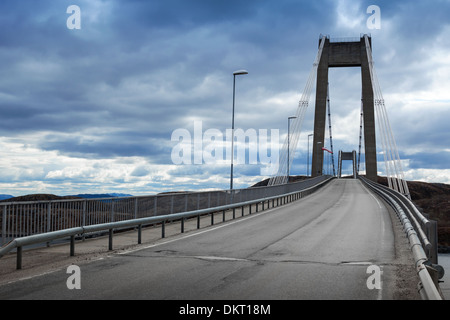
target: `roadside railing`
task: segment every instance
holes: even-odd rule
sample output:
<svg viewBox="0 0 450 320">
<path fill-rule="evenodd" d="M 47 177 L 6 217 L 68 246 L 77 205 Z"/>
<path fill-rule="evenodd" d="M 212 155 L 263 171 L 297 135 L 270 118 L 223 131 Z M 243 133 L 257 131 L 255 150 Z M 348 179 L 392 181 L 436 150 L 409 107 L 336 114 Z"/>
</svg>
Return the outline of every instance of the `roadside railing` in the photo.
<svg viewBox="0 0 450 320">
<path fill-rule="evenodd" d="M 200 192 L 178 192 L 146 196 L 114 198 L 80 199 L 22 202 L 0 202 L 0 245 L 3 245 L 16 238 L 79 227 L 164 215 L 205 209 L 270 197 L 304 189 L 314 185 L 328 178 L 324 176 L 284 185 L 241 189 Z"/>
<path fill-rule="evenodd" d="M 157 214 L 147 217 L 138 217 L 142 212 L 136 209 L 142 207 L 142 201 L 149 201 L 148 197 L 138 197 L 126 198 L 127 202 L 130 198 L 135 205 L 130 207 L 135 217 L 123 214 L 124 210 L 120 210 L 121 215 L 116 215 L 114 209 L 119 206 L 115 202 L 123 199 L 98 199 L 94 200 L 47 201 L 47 206 L 43 205 L 47 211 L 47 220 L 40 219 L 47 225 L 61 227 L 69 224 L 48 223 L 52 221 L 53 208 L 57 207 L 58 218 L 62 221 L 61 215 L 65 217 L 65 221 L 83 223 L 89 221 L 100 221 L 109 215 L 109 221 L 69 227 L 31 235 L 16 237 L 0 248 L 0 258 L 6 254 L 16 249 L 17 255 L 16 269 L 22 269 L 22 255 L 24 246 L 46 243 L 59 239 L 70 239 L 70 256 L 75 255 L 75 238 L 98 233 L 108 232 L 108 249 L 113 251 L 113 235 L 115 230 L 127 228 L 138 228 L 138 244 L 140 244 L 142 228 L 149 225 L 161 224 L 161 237 L 165 238 L 165 225 L 167 221 L 181 221 L 181 232 L 184 233 L 184 221 L 189 218 L 197 217 L 197 228 L 200 228 L 200 216 L 211 214 L 211 224 L 214 224 L 214 213 L 223 212 L 223 221 L 225 221 L 225 211 L 232 210 L 235 219 L 236 209 L 240 209 L 244 216 L 244 208 L 248 207 L 248 213 L 252 215 L 252 209 L 256 212 L 272 207 L 283 205 L 303 197 L 319 189 L 333 178 L 329 176 L 323 176 L 298 182 L 279 186 L 242 189 L 230 191 L 221 191 L 228 196 L 228 200 L 224 199 L 225 204 L 221 204 L 218 199 L 217 205 L 199 209 L 201 203 L 197 201 L 197 210 L 173 212 L 175 207 L 175 197 L 183 200 L 184 208 L 188 208 L 189 194 L 158 195 L 151 204 L 156 203 L 163 197 L 170 209 L 166 208 L 166 213 Z M 87 209 L 94 206 L 106 208 L 90 220 L 86 217 L 92 212 Z M 80 215 L 79 219 L 70 219 L 68 211 L 60 209 L 69 207 Z M 38 209 L 40 202 L 25 203 L 17 208 L 28 208 L 33 205 Z M 7 206 L 17 205 L 20 203 L 6 203 L 4 207 L 4 216 Z M 207 192 L 209 201 L 214 192 Z M 101 202 L 93 206 L 92 201 Z M 121 220 L 116 222 L 118 216 Z"/>
<path fill-rule="evenodd" d="M 439 289 L 439 281 L 444 275 L 444 269 L 437 264 L 437 242 L 436 223 L 424 216 L 417 208 L 412 201 L 400 193 L 387 187 L 367 179 L 359 176 L 360 180 L 389 204 L 393 208 L 402 224 L 405 233 L 410 243 L 410 248 L 414 258 L 416 270 L 420 280 L 418 287 L 419 292 L 422 298 L 426 300 L 444 300 Z"/>
</svg>

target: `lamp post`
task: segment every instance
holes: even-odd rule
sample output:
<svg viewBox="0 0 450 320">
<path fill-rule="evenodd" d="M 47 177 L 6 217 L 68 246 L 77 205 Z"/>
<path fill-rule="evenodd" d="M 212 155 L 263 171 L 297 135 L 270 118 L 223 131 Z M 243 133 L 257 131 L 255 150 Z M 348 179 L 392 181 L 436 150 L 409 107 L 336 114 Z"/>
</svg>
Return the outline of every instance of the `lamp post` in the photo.
<svg viewBox="0 0 450 320">
<path fill-rule="evenodd" d="M 234 123 L 235 103 L 235 88 L 236 76 L 239 75 L 245 75 L 249 73 L 245 70 L 240 70 L 233 72 L 233 97 L 232 118 L 232 131 L 231 158 L 231 169 L 230 186 L 230 190 L 233 190 L 233 170 L 234 150 Z"/>
<path fill-rule="evenodd" d="M 307 175 L 309 178 L 309 170 L 310 172 L 309 167 L 309 149 L 310 151 L 309 142 L 309 138 L 313 136 L 313 134 L 309 134 L 308 137 L 308 143 L 307 158 Z"/>
<path fill-rule="evenodd" d="M 298 118 L 296 116 L 292 116 L 288 118 L 288 142 L 287 165 L 287 175 L 288 179 L 287 181 L 289 184 L 290 174 L 290 120 Z"/>
</svg>

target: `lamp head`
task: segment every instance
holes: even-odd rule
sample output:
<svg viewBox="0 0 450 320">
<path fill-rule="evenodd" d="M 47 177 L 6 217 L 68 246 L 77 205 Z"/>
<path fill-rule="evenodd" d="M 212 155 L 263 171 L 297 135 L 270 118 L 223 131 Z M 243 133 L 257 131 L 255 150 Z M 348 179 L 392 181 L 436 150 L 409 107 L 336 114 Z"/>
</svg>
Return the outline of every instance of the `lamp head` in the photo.
<svg viewBox="0 0 450 320">
<path fill-rule="evenodd" d="M 248 71 L 244 70 L 239 70 L 234 72 L 233 71 L 233 75 L 243 75 L 248 74 Z"/>
</svg>

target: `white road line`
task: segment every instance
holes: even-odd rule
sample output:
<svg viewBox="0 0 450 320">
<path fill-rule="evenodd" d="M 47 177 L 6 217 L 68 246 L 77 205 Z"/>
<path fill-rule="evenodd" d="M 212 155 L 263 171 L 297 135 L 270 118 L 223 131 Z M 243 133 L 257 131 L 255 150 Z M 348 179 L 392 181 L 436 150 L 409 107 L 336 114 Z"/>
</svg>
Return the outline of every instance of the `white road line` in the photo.
<svg viewBox="0 0 450 320">
<path fill-rule="evenodd" d="M 383 208 L 379 201 L 367 188 L 364 184 L 364 183 L 361 182 L 361 184 L 368 193 L 369 194 L 374 198 L 378 205 L 381 210 Z"/>
</svg>

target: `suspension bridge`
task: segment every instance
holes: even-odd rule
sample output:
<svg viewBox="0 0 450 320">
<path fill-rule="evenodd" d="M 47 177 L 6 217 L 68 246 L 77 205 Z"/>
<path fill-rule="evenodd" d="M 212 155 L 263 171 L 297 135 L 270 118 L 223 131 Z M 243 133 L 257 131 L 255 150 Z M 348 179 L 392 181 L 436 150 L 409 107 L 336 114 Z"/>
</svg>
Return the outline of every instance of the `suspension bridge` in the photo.
<svg viewBox="0 0 450 320">
<path fill-rule="evenodd" d="M 341 41 L 320 35 L 318 52 L 297 108 L 291 143 L 297 145 L 313 88 L 316 83 L 312 178 L 289 184 L 288 169 L 294 158 L 285 141 L 280 158 L 279 170 L 264 187 L 185 193 L 174 193 L 144 197 L 47 201 L 18 203 L 0 203 L 1 232 L 0 265 L 0 299 L 223 299 L 244 300 L 267 299 L 444 299 L 438 283 L 445 273 L 438 263 L 436 225 L 413 204 L 403 174 L 399 155 L 389 122 L 384 101 L 373 63 L 370 36 L 362 34 L 359 39 Z M 362 88 L 359 145 L 358 151 L 339 150 L 337 174 L 334 161 L 328 69 L 335 67 L 361 67 Z M 376 124 L 389 186 L 377 184 Z M 343 161 L 353 161 L 353 179 L 340 179 Z M 332 174 L 323 174 L 324 152 L 331 156 Z M 66 267 L 78 263 L 81 274 L 68 277 Z M 360 160 L 364 151 L 365 177 L 360 174 Z M 258 305 L 257 310 L 270 310 L 267 305 Z M 329 145 L 324 145 L 328 126 Z"/>
<path fill-rule="evenodd" d="M 382 152 L 384 159 L 386 176 L 390 187 L 410 198 L 408 187 L 405 180 L 398 151 L 387 114 L 384 100 L 372 58 L 371 37 L 366 34 L 357 39 L 333 39 L 328 36 L 320 36 L 319 49 L 297 108 L 296 116 L 293 120 L 291 142 L 286 139 L 281 152 L 279 170 L 269 181 L 269 185 L 285 184 L 288 180 L 287 170 L 292 164 L 295 153 L 289 154 L 290 144 L 296 149 L 299 139 L 304 119 L 309 106 L 313 89 L 316 81 L 316 94 L 314 128 L 314 137 L 312 157 L 312 177 L 322 175 L 323 165 L 323 151 L 327 151 L 334 155 L 332 135 L 331 112 L 329 92 L 328 73 L 328 68 L 361 67 L 362 90 L 361 103 L 361 113 L 359 145 L 357 159 L 350 156 L 339 157 L 339 168 L 342 160 L 354 160 L 354 176 L 359 173 L 363 139 L 364 144 L 366 175 L 370 180 L 376 181 L 378 172 L 377 167 L 376 128 L 375 124 L 378 124 L 378 133 L 382 146 Z M 325 149 L 325 135 L 326 111 L 328 115 L 329 142 L 331 150 Z M 332 156 L 333 173 L 335 174 L 334 157 Z"/>
</svg>

